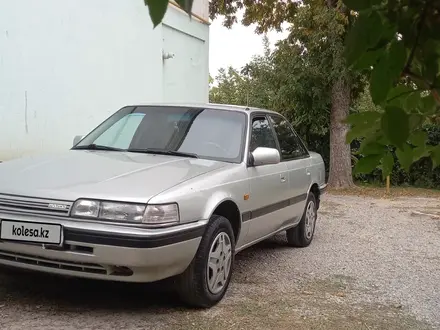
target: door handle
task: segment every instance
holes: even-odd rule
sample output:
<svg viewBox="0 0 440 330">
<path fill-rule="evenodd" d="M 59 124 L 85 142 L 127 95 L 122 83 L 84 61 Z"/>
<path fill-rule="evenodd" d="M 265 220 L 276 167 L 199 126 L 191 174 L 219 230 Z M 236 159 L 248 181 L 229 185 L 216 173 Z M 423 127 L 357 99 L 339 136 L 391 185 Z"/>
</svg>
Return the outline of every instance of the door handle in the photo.
<svg viewBox="0 0 440 330">
<path fill-rule="evenodd" d="M 282 183 L 285 183 L 286 181 L 286 177 L 282 175 L 280 175 L 280 179 Z"/>
</svg>

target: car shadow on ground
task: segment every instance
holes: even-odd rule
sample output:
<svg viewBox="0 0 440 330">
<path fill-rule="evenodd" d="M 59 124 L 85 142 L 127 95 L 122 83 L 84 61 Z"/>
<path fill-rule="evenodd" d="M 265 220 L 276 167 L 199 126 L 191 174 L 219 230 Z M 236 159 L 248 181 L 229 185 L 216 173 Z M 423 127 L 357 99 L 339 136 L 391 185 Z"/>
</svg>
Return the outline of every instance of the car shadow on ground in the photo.
<svg viewBox="0 0 440 330">
<path fill-rule="evenodd" d="M 181 307 L 177 296 L 173 290 L 171 281 L 144 284 L 115 282 L 63 277 L 11 269 L 2 269 L 0 271 L 0 303 L 14 303 L 32 305 L 39 307 L 43 306 L 55 308 L 59 310 L 67 309 L 103 310 L 113 310 L 117 311 L 145 309 L 156 309 L 159 313 L 161 307 L 174 308 Z"/>
<path fill-rule="evenodd" d="M 186 309 L 185 305 L 180 301 L 173 287 L 173 281 L 169 279 L 154 283 L 143 284 L 114 282 L 64 277 L 41 273 L 5 268 L 0 268 L 0 305 L 8 303 L 17 304 L 25 304 L 33 306 L 53 308 L 59 310 L 112 310 L 117 311 L 152 310 L 155 314 L 167 313 L 167 309 Z M 253 263 L 257 268 L 257 263 L 261 262 L 260 257 L 263 253 L 281 251 L 288 247 L 282 237 L 273 237 L 262 242 L 239 253 L 236 258 L 236 263 L 240 263 L 240 268 L 252 267 Z"/>
</svg>

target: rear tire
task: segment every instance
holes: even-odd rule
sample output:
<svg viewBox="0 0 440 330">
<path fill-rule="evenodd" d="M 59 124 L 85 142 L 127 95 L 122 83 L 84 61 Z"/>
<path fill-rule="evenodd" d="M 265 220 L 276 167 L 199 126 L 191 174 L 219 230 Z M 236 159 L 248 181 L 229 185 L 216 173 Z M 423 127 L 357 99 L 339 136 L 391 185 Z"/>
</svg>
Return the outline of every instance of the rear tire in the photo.
<svg viewBox="0 0 440 330">
<path fill-rule="evenodd" d="M 295 247 L 305 247 L 309 246 L 313 239 L 316 225 L 317 215 L 317 205 L 316 198 L 314 194 L 310 192 L 308 197 L 303 215 L 301 220 L 299 224 L 295 227 L 287 230 L 286 233 L 287 240 L 289 245 Z"/>
<path fill-rule="evenodd" d="M 227 290 L 231 279 L 233 268 L 235 249 L 235 239 L 232 227 L 229 221 L 223 216 L 213 215 L 206 229 L 195 257 L 184 273 L 178 276 L 177 281 L 177 290 L 182 301 L 191 306 L 201 308 L 209 308 L 221 301 Z"/>
</svg>

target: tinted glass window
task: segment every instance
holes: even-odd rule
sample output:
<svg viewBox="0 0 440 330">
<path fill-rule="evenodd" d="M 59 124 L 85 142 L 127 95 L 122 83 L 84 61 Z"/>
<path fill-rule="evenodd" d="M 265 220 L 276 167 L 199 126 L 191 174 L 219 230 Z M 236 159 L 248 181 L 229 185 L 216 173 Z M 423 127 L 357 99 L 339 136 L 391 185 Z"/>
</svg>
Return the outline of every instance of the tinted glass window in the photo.
<svg viewBox="0 0 440 330">
<path fill-rule="evenodd" d="M 141 106 L 123 108 L 112 116 L 81 141 L 77 146 L 85 146 L 93 143 L 99 145 L 114 147 L 122 149 L 147 149 L 152 148 L 156 149 L 177 151 L 196 154 L 201 158 L 221 160 L 235 162 L 241 161 L 242 149 L 246 128 L 246 115 L 240 112 L 198 108 Z"/>
<path fill-rule="evenodd" d="M 213 158 L 219 156 L 230 159 L 238 159 L 241 152 L 241 143 L 244 133 L 246 116 L 242 114 L 226 111 L 203 111 L 197 117 L 197 119 L 192 122 L 191 126 L 181 144 L 177 149 L 183 152 L 195 152 L 199 154 Z"/>
<path fill-rule="evenodd" d="M 287 160 L 305 156 L 308 153 L 292 129 L 289 123 L 281 117 L 277 116 L 270 116 L 272 124 L 277 135 L 280 146 L 281 152 L 281 156 L 283 160 Z"/>
<path fill-rule="evenodd" d="M 266 117 L 257 117 L 252 120 L 252 130 L 250 146 L 250 152 L 254 151 L 258 147 L 277 148 L 275 139 L 272 130 L 268 121 Z"/>
</svg>

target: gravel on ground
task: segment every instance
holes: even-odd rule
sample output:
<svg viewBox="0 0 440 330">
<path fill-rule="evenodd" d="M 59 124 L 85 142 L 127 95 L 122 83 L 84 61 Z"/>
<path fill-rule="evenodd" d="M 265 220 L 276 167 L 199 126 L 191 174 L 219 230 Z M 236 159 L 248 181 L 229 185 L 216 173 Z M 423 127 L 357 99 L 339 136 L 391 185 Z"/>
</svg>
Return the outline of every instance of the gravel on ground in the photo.
<svg viewBox="0 0 440 330">
<path fill-rule="evenodd" d="M 41 274 L 0 269 L 0 329 L 85 329 L 253 329 L 366 329 L 440 329 L 440 220 L 428 214 L 439 214 L 440 198 L 397 197 L 393 199 L 327 194 L 322 202 L 314 241 L 308 248 L 296 249 L 287 247 L 283 233 L 237 254 L 234 276 L 226 296 L 220 304 L 208 310 L 193 310 L 185 308 L 177 299 L 167 282 L 145 285 L 102 282 L 58 277 Z"/>
</svg>

